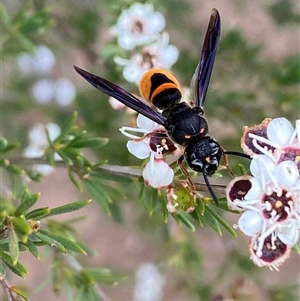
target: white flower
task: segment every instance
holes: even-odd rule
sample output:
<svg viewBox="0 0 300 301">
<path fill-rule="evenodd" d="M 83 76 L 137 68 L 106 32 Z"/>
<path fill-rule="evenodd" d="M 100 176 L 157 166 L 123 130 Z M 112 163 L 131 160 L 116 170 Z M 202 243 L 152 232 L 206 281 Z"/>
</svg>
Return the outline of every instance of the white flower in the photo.
<svg viewBox="0 0 300 301">
<path fill-rule="evenodd" d="M 33 95 L 38 104 L 48 104 L 54 99 L 58 105 L 62 106 L 66 106 L 70 105 L 73 101 L 76 95 L 76 90 L 75 86 L 69 79 L 65 78 L 60 78 L 55 81 L 44 79 L 39 80 L 33 85 L 32 90 Z"/>
<path fill-rule="evenodd" d="M 33 87 L 32 88 L 32 92 L 35 99 L 39 104 L 45 104 L 50 103 L 54 95 L 53 86 L 53 81 L 46 79 L 41 79 L 34 83 Z"/>
<path fill-rule="evenodd" d="M 146 184 L 151 186 L 154 188 L 161 189 L 166 188 L 172 183 L 174 176 L 174 172 L 166 162 L 161 158 L 156 158 L 153 152 L 150 157 L 150 160 L 146 165 L 143 170 L 142 175 Z"/>
<path fill-rule="evenodd" d="M 110 29 L 111 33 L 118 37 L 118 44 L 124 49 L 130 50 L 139 45 L 143 45 L 153 41 L 158 37 L 160 31 L 162 31 L 165 26 L 165 19 L 163 15 L 158 12 L 154 12 L 152 4 L 133 3 L 128 9 L 124 9 L 118 19 L 117 24 Z"/>
<path fill-rule="evenodd" d="M 135 277 L 136 279 L 134 295 L 134 301 L 160 301 L 163 297 L 163 293 L 164 279 L 156 265 L 149 263 L 143 263 L 136 272 Z"/>
<path fill-rule="evenodd" d="M 127 127 L 123 127 L 119 130 L 126 136 L 132 139 L 127 142 L 127 147 L 130 153 L 140 159 L 144 159 L 150 156 L 150 152 L 153 151 L 150 146 L 150 140 L 151 136 L 150 134 L 156 130 L 160 130 L 164 128 L 153 121 L 140 114 L 139 114 L 136 121 L 137 125 L 137 128 Z M 142 133 L 144 137 L 137 136 L 128 132 Z"/>
<path fill-rule="evenodd" d="M 129 60 L 118 57 L 114 59 L 115 63 L 119 65 L 124 66 L 123 73 L 124 78 L 129 82 L 138 84 L 144 72 L 152 68 L 157 68 L 170 69 L 174 63 L 178 60 L 179 52 L 177 48 L 173 45 L 169 45 L 169 37 L 167 33 L 163 33 L 160 37 L 158 41 L 142 49 L 141 53 L 134 54 Z"/>
<path fill-rule="evenodd" d="M 259 252 L 257 250 L 260 243 L 258 236 L 252 236 L 250 242 L 249 246 L 251 256 L 250 257 L 253 262 L 259 267 L 268 266 L 272 270 L 274 269 L 278 271 L 279 270 L 279 266 L 283 264 L 289 257 L 291 252 L 291 247 L 285 244 L 280 240 L 278 236 L 273 233 L 264 239 L 264 243 Z"/>
<path fill-rule="evenodd" d="M 22 71 L 23 73 L 28 74 L 34 73 L 37 74 L 43 75 L 49 73 L 53 67 L 56 61 L 56 59 L 53 53 L 47 46 L 41 45 L 36 47 L 34 54 L 23 54 L 19 55 L 17 59 L 19 67 Z"/>
<path fill-rule="evenodd" d="M 247 176 L 238 177 L 231 181 L 227 187 L 226 194 L 229 208 L 244 211 L 238 222 L 238 226 L 243 233 L 251 237 L 251 259 L 258 265 L 277 269 L 288 257 L 291 248 L 299 240 L 300 222 L 300 170 L 299 166 L 300 146 L 299 142 L 300 126 L 300 121 L 296 120 L 296 129 L 284 118 L 266 119 L 258 126 L 251 128 L 245 127 L 242 139 L 242 146 L 245 151 L 253 156 L 250 168 L 253 177 Z"/>
<path fill-rule="evenodd" d="M 261 230 L 263 225 L 263 222 L 259 212 L 252 210 L 246 210 L 239 219 L 238 224 L 239 229 L 246 235 L 249 236 L 257 235 Z"/>
<path fill-rule="evenodd" d="M 109 103 L 114 110 L 119 110 L 126 109 L 126 112 L 129 114 L 134 114 L 137 112 L 132 109 L 128 107 L 122 103 L 118 100 L 113 97 L 110 96 L 108 100 Z M 138 98 L 139 98 L 139 96 L 135 96 Z"/>
<path fill-rule="evenodd" d="M 300 148 L 300 119 L 296 121 L 296 125 L 295 130 L 289 121 L 286 118 L 282 117 L 273 119 L 267 118 L 259 125 L 251 128 L 244 127 L 244 134 L 242 138 L 242 147 L 246 153 L 250 155 L 257 154 L 264 154 L 277 159 L 276 155 L 281 154 L 283 149 L 288 146 L 292 146 Z"/>
<path fill-rule="evenodd" d="M 66 106 L 70 105 L 73 101 L 76 95 L 76 90 L 75 86 L 69 79 L 65 78 L 60 78 L 55 82 L 54 87 L 54 97 L 57 103 L 58 104 L 62 106 Z"/>
<path fill-rule="evenodd" d="M 47 129 L 50 140 L 53 140 L 58 137 L 61 131 L 58 125 L 53 123 L 49 123 L 45 125 L 40 123 L 35 126 L 29 131 L 29 141 L 30 143 L 23 153 L 25 157 L 32 158 L 36 158 L 44 156 L 45 149 L 49 146 L 46 134 Z M 46 175 L 53 171 L 53 169 L 51 166 L 44 164 L 34 164 L 33 169 Z M 61 159 L 59 155 L 55 153 L 55 159 L 57 160 Z"/>
<path fill-rule="evenodd" d="M 176 153 L 177 148 L 173 143 L 166 135 L 164 128 L 153 121 L 140 114 L 137 116 L 137 124 L 138 128 L 122 127 L 120 130 L 123 134 L 131 139 L 127 143 L 127 147 L 130 153 L 140 159 L 147 159 L 150 155 L 150 160 L 144 168 L 142 173 L 145 183 L 155 188 L 164 188 L 169 186 L 173 182 L 174 172 L 170 167 L 163 159 L 163 155 L 166 153 Z M 137 136 L 133 134 L 133 132 L 143 134 L 143 136 Z"/>
<path fill-rule="evenodd" d="M 125 107 L 126 107 L 125 105 L 118 100 L 113 97 L 110 96 L 108 100 L 109 102 L 109 103 L 114 110 L 120 110 L 124 108 Z"/>
</svg>

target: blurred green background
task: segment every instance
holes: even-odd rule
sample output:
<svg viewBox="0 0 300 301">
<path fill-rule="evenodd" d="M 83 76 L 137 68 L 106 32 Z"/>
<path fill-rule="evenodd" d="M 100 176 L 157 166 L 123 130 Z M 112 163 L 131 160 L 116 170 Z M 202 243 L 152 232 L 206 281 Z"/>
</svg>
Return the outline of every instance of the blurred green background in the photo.
<svg viewBox="0 0 300 301">
<path fill-rule="evenodd" d="M 107 101 L 107 97 L 88 85 L 73 69 L 75 65 L 106 78 L 137 94 L 136 86 L 126 82 L 122 76 L 122 69 L 113 62 L 114 55 L 123 55 L 124 51 L 117 47 L 115 40 L 108 35 L 108 30 L 115 22 L 122 8 L 126 8 L 132 1 L 126 0 L 116 2 L 91 0 L 87 1 L 2 1 L 1 28 L 2 34 L 1 61 L 1 134 L 11 141 L 19 141 L 24 148 L 28 145 L 28 129 L 39 122 L 54 122 L 62 126 L 75 109 L 79 114 L 78 124 L 99 137 L 107 137 L 111 140 L 99 153 L 89 154 L 99 160 L 108 160 L 110 164 L 137 165 L 141 162 L 129 154 L 125 145 L 128 140 L 117 130 L 124 125 L 134 125 L 134 118 L 123 111 L 113 110 Z M 180 53 L 179 59 L 172 69 L 183 85 L 188 86 L 199 59 L 202 43 L 212 7 L 219 9 L 222 23 L 221 40 L 205 104 L 205 111 L 211 134 L 228 150 L 240 150 L 241 129 L 245 125 L 259 124 L 265 117 L 287 117 L 293 125 L 300 113 L 299 94 L 300 63 L 299 56 L 299 1 L 251 1 L 227 0 L 206 1 L 188 0 L 159 1 L 153 0 L 154 9 L 161 12 L 166 18 L 166 28 L 170 36 L 170 43 L 176 46 Z M 127 279 L 116 286 L 102 288 L 112 300 L 131 300 L 134 283 L 134 271 L 143 262 L 156 262 L 165 276 L 164 300 L 226 300 L 259 300 L 297 300 L 297 287 L 299 280 L 299 258 L 295 253 L 278 273 L 255 267 L 248 258 L 246 238 L 241 238 L 237 240 L 225 233 L 221 238 L 211 229 L 197 228 L 195 234 L 171 221 L 166 225 L 158 218 L 147 214 L 143 204 L 136 202 L 138 192 L 135 186 L 123 184 L 122 189 L 128 200 L 117 200 L 122 216 L 122 224 L 118 224 L 104 214 L 98 204 L 93 204 L 82 213 L 88 216 L 80 226 L 83 239 L 99 252 L 97 257 L 80 259 L 88 266 L 107 266 L 115 272 L 127 275 Z M 44 204 L 64 204 L 78 194 L 71 184 L 65 171 L 57 169 L 54 173 L 44 178 L 41 184 L 31 183 L 31 191 L 41 191 Z M 45 104 L 37 103 L 32 93 L 32 87 L 37 80 L 44 79 L 55 81 L 62 77 L 66 78 L 76 86 L 76 96 L 70 105 L 62 106 L 51 100 Z M 55 63 L 51 71 L 44 75 L 22 72 L 18 63 L 19 54 L 33 52 L 37 45 L 47 45 L 55 55 Z M 23 262 L 28 260 L 32 270 L 27 280 L 13 279 L 14 283 L 26 287 L 32 294 L 32 300 L 67 300 L 65 296 L 54 297 L 49 283 L 41 290 L 35 291 L 41 279 L 47 276 L 47 264 L 34 261 L 25 255 Z M 228 214 L 227 218 L 233 224 L 237 218 Z M 235 166 L 238 161 L 233 158 L 231 162 Z"/>
</svg>

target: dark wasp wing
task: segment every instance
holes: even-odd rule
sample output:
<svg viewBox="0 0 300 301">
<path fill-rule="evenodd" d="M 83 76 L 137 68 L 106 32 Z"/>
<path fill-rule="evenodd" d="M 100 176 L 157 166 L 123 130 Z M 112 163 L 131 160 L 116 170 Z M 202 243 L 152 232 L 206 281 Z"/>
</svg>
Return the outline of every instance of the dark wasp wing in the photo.
<svg viewBox="0 0 300 301">
<path fill-rule="evenodd" d="M 75 70 L 85 79 L 92 85 L 104 93 L 115 98 L 122 103 L 128 107 L 143 115 L 157 123 L 164 126 L 165 118 L 161 113 L 156 111 L 141 101 L 136 97 L 121 87 L 105 79 L 90 73 L 78 67 L 74 66 Z"/>
<path fill-rule="evenodd" d="M 194 93 L 194 97 L 195 105 L 203 108 L 207 91 L 209 84 L 210 79 L 212 72 L 214 62 L 219 43 L 221 28 L 221 22 L 219 12 L 214 8 L 211 15 L 208 26 L 204 41 L 200 60 L 195 72 L 194 77 L 194 84 L 193 84 L 195 88 Z"/>
</svg>

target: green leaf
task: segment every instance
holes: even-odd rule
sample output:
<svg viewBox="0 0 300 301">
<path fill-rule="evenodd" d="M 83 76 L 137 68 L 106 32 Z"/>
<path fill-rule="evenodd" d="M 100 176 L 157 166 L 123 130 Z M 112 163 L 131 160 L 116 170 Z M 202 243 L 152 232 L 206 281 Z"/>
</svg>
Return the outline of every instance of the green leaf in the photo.
<svg viewBox="0 0 300 301">
<path fill-rule="evenodd" d="M 202 220 L 201 221 L 201 216 L 198 210 L 194 210 L 194 211 L 190 213 L 190 216 L 202 227 L 204 226 Z"/>
<path fill-rule="evenodd" d="M 21 33 L 17 33 L 16 32 L 15 37 L 21 46 L 21 48 L 25 49 L 27 51 L 32 51 L 36 48 L 35 47 L 34 43 L 31 42 L 31 40 L 29 40 L 26 36 Z"/>
<path fill-rule="evenodd" d="M 75 177 L 75 173 L 73 172 L 71 168 L 68 168 L 68 174 L 70 179 L 77 189 L 82 192 L 83 190 L 79 183 L 76 179 Z"/>
<path fill-rule="evenodd" d="M 9 252 L 9 243 L 8 243 L 4 242 L 6 243 L 1 243 L 0 246 L 0 250 L 5 252 Z M 19 246 L 19 250 L 20 252 L 23 251 L 28 251 L 28 247 L 24 244 L 22 242 L 18 242 Z"/>
<path fill-rule="evenodd" d="M 214 216 L 214 215 L 211 214 L 212 210 L 208 210 L 209 206 L 206 206 L 206 209 L 203 216 L 203 221 L 213 228 L 219 235 L 222 235 L 222 230 L 221 232 L 220 226 L 218 222 Z"/>
<path fill-rule="evenodd" d="M 10 229 L 9 234 L 9 238 L 8 236 L 9 242 L 9 249 L 10 255 L 12 259 L 13 265 L 16 265 L 18 261 L 19 255 L 19 251 L 18 238 L 14 230 L 12 229 Z"/>
<path fill-rule="evenodd" d="M 21 296 L 24 300 L 29 301 L 30 301 L 30 300 L 27 294 L 24 292 L 19 288 L 15 286 L 10 286 L 10 290 L 14 292 L 19 296 Z"/>
<path fill-rule="evenodd" d="M 86 290 L 84 286 L 80 286 L 77 291 L 77 293 L 74 299 L 73 300 L 73 301 L 77 301 L 88 300 L 86 297 Z"/>
<path fill-rule="evenodd" d="M 28 274 L 28 270 L 19 262 L 18 262 L 14 265 L 12 260 L 10 256 L 4 252 L 0 251 L 0 256 L 1 260 L 5 263 L 10 270 L 19 276 L 23 278 L 25 278 L 26 274 Z"/>
<path fill-rule="evenodd" d="M 24 172 L 25 170 L 27 176 L 33 181 L 38 182 L 40 182 L 43 176 L 43 174 L 39 172 L 32 170 L 28 169 L 24 169 Z"/>
<path fill-rule="evenodd" d="M 44 242 L 45 243 L 52 247 L 57 249 L 60 252 L 64 254 L 68 253 L 67 252 L 66 248 L 59 242 L 56 240 L 52 238 L 47 235 L 45 235 L 39 231 L 41 231 L 40 229 L 38 232 L 34 232 L 32 235 L 38 238 Z"/>
<path fill-rule="evenodd" d="M 7 153 L 19 147 L 21 145 L 17 142 L 15 143 L 11 143 L 7 145 L 6 146 L 6 147 L 0 150 L 0 153 L 3 154 Z M 6 142 L 2 141 L 3 144 L 6 144 L 4 143 Z M 6 138 L 1 138 L 4 139 Z"/>
<path fill-rule="evenodd" d="M 25 244 L 26 247 L 27 245 L 28 249 L 33 256 L 38 259 L 40 258 L 39 256 L 38 249 L 34 242 L 30 241 L 29 239 Z"/>
<path fill-rule="evenodd" d="M 195 231 L 195 227 L 189 219 L 190 219 L 189 215 L 187 215 L 189 214 L 183 211 L 180 211 L 180 212 L 176 214 L 172 214 L 172 215 L 174 218 L 178 223 L 182 223 L 186 225 L 188 228 L 194 232 Z"/>
<path fill-rule="evenodd" d="M 146 185 L 142 198 L 142 200 L 144 204 L 147 209 L 149 214 L 152 215 L 157 205 L 158 201 L 158 190 L 151 187 L 147 187 Z"/>
<path fill-rule="evenodd" d="M 6 25 L 6 27 L 10 27 L 11 23 L 11 19 L 4 5 L 2 4 L 0 4 L 0 18 L 4 25 Z"/>
<path fill-rule="evenodd" d="M 28 235 L 32 233 L 32 229 L 31 227 L 25 219 L 18 217 L 14 217 L 10 219 L 12 220 L 11 221 L 14 226 L 14 228 L 18 234 L 24 235 Z"/>
<path fill-rule="evenodd" d="M 37 34 L 39 34 L 45 30 L 45 29 L 51 25 L 51 18 L 50 20 L 51 15 L 50 11 L 47 9 L 42 9 L 38 11 L 33 15 L 26 18 L 25 22 L 22 22 L 22 24 L 20 29 L 22 33 L 26 36 Z"/>
<path fill-rule="evenodd" d="M 42 207 L 44 208 L 39 208 L 32 211 L 26 214 L 26 216 L 25 216 L 27 220 L 30 219 L 39 220 L 43 218 L 47 217 L 50 212 L 51 211 L 49 207 Z"/>
<path fill-rule="evenodd" d="M 57 151 L 57 152 L 62 159 L 66 164 L 66 165 L 71 166 L 73 166 L 74 165 L 73 160 L 66 155 L 65 150 L 61 150 L 63 151 Z M 75 157 L 76 159 L 76 156 Z"/>
<path fill-rule="evenodd" d="M 86 254 L 90 256 L 95 256 L 97 255 L 97 251 L 93 249 L 88 245 L 85 243 L 81 241 L 77 241 L 76 243 L 84 250 L 85 250 Z"/>
<path fill-rule="evenodd" d="M 292 249 L 296 252 L 298 252 L 296 253 L 300 255 L 300 248 L 298 244 L 295 244 Z"/>
<path fill-rule="evenodd" d="M 79 253 L 86 255 L 86 254 L 85 250 L 80 247 L 77 243 L 69 239 L 62 236 L 51 233 L 45 230 L 40 229 L 38 232 L 41 234 L 49 237 L 56 241 L 57 241 L 63 245 L 67 250 Z"/>
<path fill-rule="evenodd" d="M 91 179 L 85 179 L 84 182 L 83 182 L 89 192 L 98 203 L 102 206 L 106 213 L 107 213 L 110 217 L 111 213 L 108 203 L 112 200 L 108 197 L 106 193 L 100 186 L 97 182 Z"/>
<path fill-rule="evenodd" d="M 4 266 L 1 260 L 0 262 L 0 278 L 4 278 L 6 275 L 6 271 Z"/>
<path fill-rule="evenodd" d="M 23 214 L 30 208 L 35 204 L 38 199 L 41 193 L 31 194 L 28 192 L 28 189 L 26 189 L 23 194 L 21 199 L 21 203 L 19 207 L 16 210 L 14 214 L 15 216 L 19 216 Z"/>
<path fill-rule="evenodd" d="M 91 138 L 87 138 L 74 142 L 72 142 L 68 145 L 74 148 L 99 148 L 103 146 L 108 143 L 109 139 L 107 138 L 93 137 L 89 137 Z"/>
<path fill-rule="evenodd" d="M 65 138 L 71 131 L 73 127 L 74 126 L 78 116 L 78 112 L 76 110 L 72 115 L 68 122 L 62 127 L 62 130 L 60 134 L 53 142 L 49 141 L 48 140 L 49 144 L 54 144 Z"/>
<path fill-rule="evenodd" d="M 112 274 L 112 273 L 109 269 L 103 268 L 89 268 L 81 270 L 81 273 L 85 279 L 92 279 L 96 282 L 110 284 L 112 284 L 120 280 L 125 279 L 125 277 L 121 276 L 117 276 Z"/>
<path fill-rule="evenodd" d="M 90 200 L 87 200 L 79 201 L 71 203 L 58 207 L 50 209 L 50 212 L 46 215 L 42 217 L 45 218 L 51 216 L 62 214 L 75 211 L 80 209 L 84 207 L 90 203 L 91 202 L 91 198 Z"/>
<path fill-rule="evenodd" d="M 2 153 L 2 149 L 3 150 L 7 147 L 8 143 L 8 142 L 4 137 L 0 137 L 0 150 Z M 0 4 L 0 8 L 1 10 L 1 6 Z"/>
<path fill-rule="evenodd" d="M 6 162 L 9 164 L 3 165 L 3 166 L 7 171 L 15 175 L 19 176 L 23 174 L 24 174 L 24 170 L 20 167 L 16 165 L 12 164 L 10 164 L 10 162 L 6 160 Z"/>
<path fill-rule="evenodd" d="M 236 231 L 218 214 L 214 211 L 208 206 L 207 205 L 206 211 L 208 212 L 215 218 L 217 222 L 223 226 L 229 233 L 235 237 L 237 237 Z"/>
</svg>

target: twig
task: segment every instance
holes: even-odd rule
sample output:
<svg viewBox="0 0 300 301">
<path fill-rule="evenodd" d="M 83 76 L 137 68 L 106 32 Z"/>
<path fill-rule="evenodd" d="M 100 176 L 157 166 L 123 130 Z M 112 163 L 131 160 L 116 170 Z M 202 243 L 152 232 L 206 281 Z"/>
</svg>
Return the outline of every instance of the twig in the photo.
<svg viewBox="0 0 300 301">
<path fill-rule="evenodd" d="M 142 176 L 142 171 L 136 168 L 117 165 L 104 164 L 98 167 L 94 170 L 102 172 L 116 175 L 121 176 L 133 178 L 138 178 Z M 42 158 L 33 158 L 17 157 L 9 158 L 9 162 L 12 164 L 28 165 L 41 164 L 50 164 Z M 225 189 L 226 185 L 222 184 L 211 184 L 214 189 L 218 195 L 225 196 Z M 207 192 L 208 190 L 205 182 L 197 181 L 194 182 L 196 191 L 203 192 Z M 56 167 L 62 167 L 66 168 L 67 166 L 64 161 L 55 161 Z M 175 185 L 180 185 L 181 182 L 177 180 L 174 180 Z"/>
</svg>

